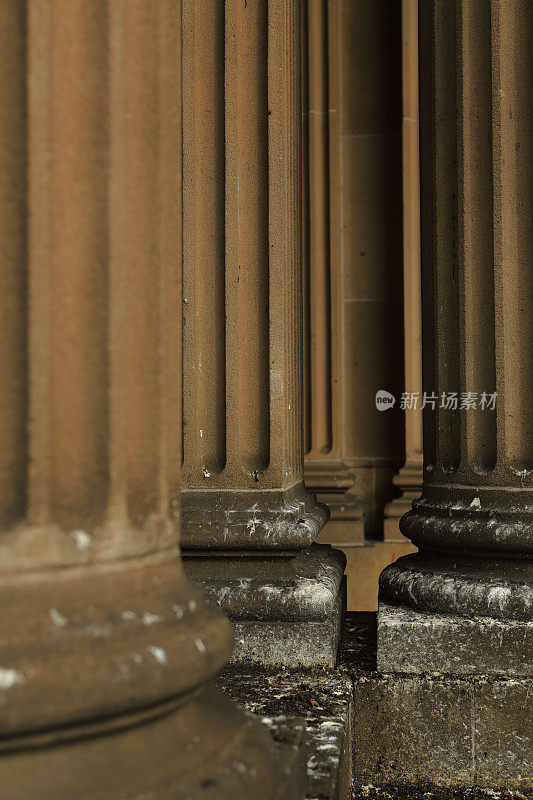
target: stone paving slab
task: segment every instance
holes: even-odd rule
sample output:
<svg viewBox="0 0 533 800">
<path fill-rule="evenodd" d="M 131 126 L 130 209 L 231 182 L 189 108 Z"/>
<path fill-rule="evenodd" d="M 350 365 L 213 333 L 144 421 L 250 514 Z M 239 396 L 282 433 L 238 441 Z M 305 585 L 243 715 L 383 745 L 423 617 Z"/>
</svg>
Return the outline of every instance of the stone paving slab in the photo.
<svg viewBox="0 0 533 800">
<path fill-rule="evenodd" d="M 295 671 L 283 670 L 266 673 L 258 670 L 229 665 L 215 680 L 216 686 L 249 711 L 260 717 L 270 729 L 280 727 L 287 718 L 300 717 L 306 720 L 307 774 L 306 800 L 347 800 L 351 792 L 351 754 L 350 741 L 351 721 L 352 681 L 342 667 L 334 670 L 320 669 Z"/>
</svg>

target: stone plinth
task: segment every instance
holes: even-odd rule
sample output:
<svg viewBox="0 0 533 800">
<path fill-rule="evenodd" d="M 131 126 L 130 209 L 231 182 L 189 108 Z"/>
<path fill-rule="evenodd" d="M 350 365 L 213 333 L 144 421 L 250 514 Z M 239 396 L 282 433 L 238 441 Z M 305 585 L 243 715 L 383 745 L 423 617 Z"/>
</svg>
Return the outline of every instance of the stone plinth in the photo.
<svg viewBox="0 0 533 800">
<path fill-rule="evenodd" d="M 231 616 L 235 629 L 235 644 L 232 661 L 278 666 L 331 666 L 335 664 L 341 624 L 346 604 L 344 577 L 345 559 L 342 553 L 328 545 L 315 544 L 294 558 L 239 557 L 224 559 L 224 574 L 214 574 L 210 558 L 195 557 L 188 560 L 188 575 L 202 586 L 209 601 Z"/>
<path fill-rule="evenodd" d="M 376 615 L 348 614 L 339 664 L 354 680 L 353 774 L 354 798 L 435 798 L 445 800 L 494 798 L 496 792 L 502 798 L 530 797 L 533 787 L 533 716 L 531 712 L 532 677 L 512 678 L 479 672 L 475 675 L 457 675 L 428 671 L 407 675 L 400 664 L 396 670 L 376 671 Z M 425 648 L 420 634 L 417 642 L 412 641 L 412 649 Z"/>
</svg>

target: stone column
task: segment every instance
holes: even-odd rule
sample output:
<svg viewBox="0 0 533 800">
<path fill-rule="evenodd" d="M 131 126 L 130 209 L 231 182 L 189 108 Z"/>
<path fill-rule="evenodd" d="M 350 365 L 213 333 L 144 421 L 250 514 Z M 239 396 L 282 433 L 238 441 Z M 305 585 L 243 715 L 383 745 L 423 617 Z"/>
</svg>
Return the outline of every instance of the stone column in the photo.
<svg viewBox="0 0 533 800">
<path fill-rule="evenodd" d="M 418 12 L 418 0 L 402 0 L 402 87 L 403 109 L 402 127 L 403 199 L 403 236 L 404 322 L 404 354 L 405 392 L 415 397 L 414 403 L 405 410 L 405 464 L 392 482 L 402 494 L 385 507 L 384 518 L 384 539 L 389 542 L 406 540 L 399 530 L 399 520 L 411 507 L 412 502 L 420 496 L 422 480 L 422 322 L 420 256 L 420 188 L 419 169 Z"/>
<path fill-rule="evenodd" d="M 381 575 L 378 662 L 382 670 L 473 672 L 533 675 L 533 630 L 532 515 L 533 501 L 533 82 L 533 7 L 525 0 L 451 3 L 437 0 L 421 4 L 421 114 L 423 325 L 424 390 L 436 394 L 436 409 L 426 408 L 424 423 L 424 484 L 422 497 L 402 520 L 401 529 L 421 551 L 398 561 Z M 459 396 L 459 410 L 453 410 L 452 392 Z"/>
<path fill-rule="evenodd" d="M 176 545 L 179 526 L 180 371 L 180 304 L 179 131 L 179 12 L 174 0 L 97 2 L 36 0 L 27 6 L 15 0 L 3 4 L 0 14 L 0 142 L 2 381 L 0 388 L 0 520 L 0 705 L 1 709 L 0 792 L 13 800 L 88 800 L 124 797 L 182 798 L 212 796 L 209 786 L 217 783 L 217 797 L 274 797 L 293 780 L 281 771 L 273 745 L 262 725 L 254 723 L 225 698 L 200 689 L 231 653 L 232 635 L 228 622 L 205 606 L 200 592 L 185 580 Z"/>
<path fill-rule="evenodd" d="M 237 632 L 235 657 L 274 663 L 331 663 L 335 655 L 341 604 L 340 584 L 344 566 L 342 556 L 325 547 L 310 547 L 328 514 L 304 488 L 302 466 L 301 120 L 300 103 L 300 4 L 295 0 L 259 0 L 198 3 L 188 0 L 183 4 L 184 270 L 183 546 L 189 558 L 186 568 L 233 619 Z"/>
<path fill-rule="evenodd" d="M 330 520 L 321 535 L 322 540 L 342 544 L 364 541 L 362 504 L 353 492 L 354 476 L 343 461 L 345 431 L 349 423 L 344 414 L 343 355 L 345 349 L 342 331 L 343 309 L 342 278 L 339 229 L 340 207 L 339 109 L 338 32 L 332 21 L 337 15 L 336 0 L 313 0 L 307 4 L 307 13 L 303 30 L 307 85 L 304 109 L 307 132 L 306 146 L 303 156 L 303 167 L 308 183 L 307 202 L 303 229 L 306 258 L 304 262 L 304 407 L 305 483 L 330 509 Z"/>
<path fill-rule="evenodd" d="M 399 3 L 350 0 L 316 0 L 307 4 L 308 98 L 309 143 L 304 156 L 304 170 L 309 176 L 308 211 L 304 219 L 304 241 L 310 254 L 305 262 L 304 320 L 306 325 L 305 400 L 305 482 L 330 508 L 330 519 L 317 540 L 341 546 L 348 558 L 348 608 L 376 610 L 378 574 L 387 563 L 411 546 L 407 542 L 383 543 L 383 509 L 392 492 L 392 478 L 403 457 L 403 416 L 397 407 L 384 413 L 376 410 L 375 395 L 382 388 L 399 398 L 403 387 L 401 140 L 401 21 Z"/>
</svg>

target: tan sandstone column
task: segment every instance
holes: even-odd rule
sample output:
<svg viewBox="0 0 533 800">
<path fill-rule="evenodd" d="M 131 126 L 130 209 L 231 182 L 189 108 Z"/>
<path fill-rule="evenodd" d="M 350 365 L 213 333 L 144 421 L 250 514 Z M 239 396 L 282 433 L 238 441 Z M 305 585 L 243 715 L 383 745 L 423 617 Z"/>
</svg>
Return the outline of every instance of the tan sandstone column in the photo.
<svg viewBox="0 0 533 800">
<path fill-rule="evenodd" d="M 112 800 L 137 797 L 182 798 L 212 796 L 209 786 L 217 784 L 217 797 L 274 797 L 293 781 L 280 771 L 273 745 L 265 731 L 223 697 L 200 689 L 231 654 L 232 636 L 228 622 L 205 606 L 200 592 L 185 580 L 176 545 L 179 523 L 180 382 L 180 314 L 179 121 L 179 11 L 174 0 L 135 0 L 89 3 L 73 0 L 32 0 L 27 6 L 15 0 L 3 3 L 0 12 L 0 200 L 2 211 L 0 258 L 2 381 L 0 388 L 0 607 L 0 794 L 13 800 Z"/>
<path fill-rule="evenodd" d="M 402 559 L 382 573 L 380 593 L 378 664 L 383 670 L 484 672 L 516 676 L 533 675 L 533 569 L 533 179 L 533 7 L 525 0 L 497 0 L 491 2 L 433 0 L 421 5 L 421 114 L 423 326 L 424 390 L 435 394 L 435 408 L 424 409 L 424 493 L 401 522 L 402 531 L 420 548 L 419 554 Z"/>
<path fill-rule="evenodd" d="M 335 657 L 341 602 L 342 556 L 323 546 L 309 549 L 328 512 L 304 489 L 302 459 L 302 339 L 300 33 L 300 3 L 296 0 L 259 0 L 198 3 L 188 0 L 183 5 L 183 69 L 184 347 L 183 542 L 189 574 L 203 583 L 210 597 L 230 615 L 237 628 L 235 657 L 270 663 L 331 663 Z"/>
<path fill-rule="evenodd" d="M 343 544 L 364 539 L 362 504 L 353 492 L 354 476 L 343 461 L 345 431 L 348 424 L 344 411 L 343 356 L 345 345 L 342 333 L 343 309 L 341 254 L 339 231 L 340 195 L 338 49 L 337 31 L 331 21 L 336 19 L 337 0 L 313 0 L 307 4 L 307 14 L 303 31 L 306 60 L 307 89 L 304 110 L 308 134 L 303 159 L 303 169 L 307 176 L 307 207 L 304 216 L 304 328 L 305 337 L 304 390 L 305 421 L 304 432 L 306 486 L 319 495 L 319 499 L 330 507 L 330 519 L 320 539 Z"/>
<path fill-rule="evenodd" d="M 403 457 L 403 415 L 397 410 L 403 385 L 401 131 L 401 21 L 399 3 L 350 0 L 316 0 L 308 4 L 307 46 L 308 50 L 308 104 L 309 144 L 304 156 L 304 169 L 309 175 L 309 209 L 304 220 L 304 238 L 308 243 L 304 305 L 307 344 L 305 370 L 306 432 L 305 482 L 330 508 L 331 518 L 318 538 L 343 548 L 348 560 L 348 607 L 366 611 L 376 608 L 379 571 L 409 543 L 383 544 L 383 509 L 392 492 L 392 478 Z M 399 398 L 395 410 L 377 411 L 375 395 L 383 389 Z"/>
<path fill-rule="evenodd" d="M 386 506 L 384 521 L 384 541 L 406 541 L 399 529 L 399 520 L 411 507 L 412 502 L 420 496 L 422 480 L 422 321 L 420 257 L 420 189 L 419 166 L 419 139 L 418 0 L 402 0 L 402 87 L 403 109 L 402 130 L 403 198 L 404 336 L 404 354 L 406 406 L 405 413 L 405 464 L 392 482 L 402 494 Z"/>
</svg>

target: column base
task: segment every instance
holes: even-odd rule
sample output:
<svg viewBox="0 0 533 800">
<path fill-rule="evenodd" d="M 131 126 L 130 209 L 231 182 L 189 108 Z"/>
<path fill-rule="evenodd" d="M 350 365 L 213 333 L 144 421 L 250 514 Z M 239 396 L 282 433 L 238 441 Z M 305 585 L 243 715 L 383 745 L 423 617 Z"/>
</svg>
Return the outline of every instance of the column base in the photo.
<svg viewBox="0 0 533 800">
<path fill-rule="evenodd" d="M 335 462 L 329 465 L 318 462 L 306 463 L 305 472 L 305 486 L 316 496 L 319 503 L 326 505 L 329 509 L 329 519 L 314 541 L 336 545 L 353 544 L 362 544 L 364 540 L 364 522 L 362 502 L 354 493 L 354 474 L 348 470 L 342 462 Z"/>
<path fill-rule="evenodd" d="M 201 584 L 208 602 L 224 611 L 235 624 L 235 647 L 231 661 L 270 666 L 333 666 L 336 660 L 341 626 L 346 604 L 346 593 L 344 575 L 346 560 L 343 554 L 327 545 L 316 544 L 292 557 L 252 557 L 196 556 L 183 558 L 187 576 Z"/>
<path fill-rule="evenodd" d="M 379 670 L 385 672 L 420 673 L 445 673 L 459 675 L 471 675 L 482 674 L 521 677 L 533 676 L 533 623 L 517 620 L 498 620 L 487 617 L 469 618 L 424 612 L 380 601 L 378 617 L 378 640 L 377 663 Z"/>
<path fill-rule="evenodd" d="M 525 677 L 512 679 L 484 674 L 464 676 L 427 671 L 417 674 L 402 674 L 397 664 L 393 672 L 375 669 L 375 629 L 371 622 L 373 615 L 348 614 L 345 627 L 344 665 L 354 681 L 353 763 L 354 797 L 381 800 L 387 798 L 477 800 L 500 797 L 530 798 L 533 787 L 533 721 L 530 698 L 533 694 L 533 679 Z M 424 643 L 421 636 L 412 649 Z"/>
<path fill-rule="evenodd" d="M 486 557 L 471 557 L 424 552 L 402 558 L 385 569 L 380 578 L 378 625 L 378 665 L 383 671 L 422 672 L 444 672 L 454 674 L 488 674 L 514 676 L 533 676 L 533 639 L 531 562 L 510 558 L 506 560 Z"/>
<path fill-rule="evenodd" d="M 139 719 L 137 724 L 124 721 L 124 729 L 93 737 L 87 731 L 80 740 L 62 742 L 37 749 L 24 750 L 24 742 L 18 743 L 16 752 L 3 754 L 0 758 L 0 784 L 11 800 L 74 800 L 115 800 L 119 798 L 156 798 L 174 800 L 219 798 L 225 800 L 280 797 L 284 800 L 300 800 L 304 795 L 305 763 L 300 742 L 283 745 L 274 742 L 266 728 L 221 694 L 208 689 L 182 706 L 163 706 L 159 713 L 145 714 L 148 719 Z"/>
<path fill-rule="evenodd" d="M 211 553 L 215 550 L 226 551 L 238 551 L 239 555 L 253 555 L 266 551 L 292 551 L 309 546 L 327 521 L 329 514 L 327 507 L 316 502 L 315 496 L 305 490 L 304 485 L 301 481 L 286 489 L 231 490 L 227 489 L 183 489 L 181 494 L 182 504 L 182 527 L 181 546 L 184 551 L 196 551 L 200 554 Z"/>
</svg>

